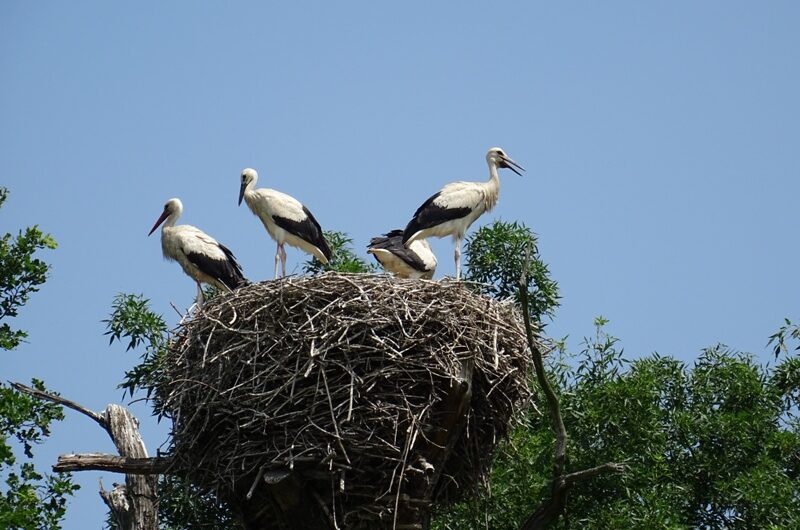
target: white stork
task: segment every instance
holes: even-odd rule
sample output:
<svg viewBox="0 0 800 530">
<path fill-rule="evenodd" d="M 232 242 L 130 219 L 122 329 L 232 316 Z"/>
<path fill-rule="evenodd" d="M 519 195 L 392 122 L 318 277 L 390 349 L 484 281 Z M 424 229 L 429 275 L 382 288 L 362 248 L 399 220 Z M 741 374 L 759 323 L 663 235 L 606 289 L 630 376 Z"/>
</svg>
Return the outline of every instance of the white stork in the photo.
<svg viewBox="0 0 800 530">
<path fill-rule="evenodd" d="M 201 283 L 212 285 L 228 292 L 247 283 L 242 274 L 242 270 L 235 257 L 229 249 L 196 227 L 189 225 L 175 225 L 183 210 L 182 202 L 177 198 L 171 198 L 165 205 L 162 213 L 150 231 L 148 237 L 164 222 L 161 235 L 162 250 L 165 259 L 176 261 L 180 264 L 186 274 L 195 280 L 198 289 L 196 306 L 201 307 L 204 299 Z"/>
<path fill-rule="evenodd" d="M 322 264 L 327 264 L 333 253 L 323 235 L 321 227 L 310 211 L 293 197 L 278 191 L 266 188 L 254 189 L 258 178 L 256 170 L 247 167 L 241 174 L 241 184 L 238 202 L 240 206 L 244 199 L 251 211 L 261 220 L 270 236 L 277 242 L 275 261 L 275 278 L 278 278 L 278 263 L 281 263 L 282 276 L 286 276 L 286 252 L 284 248 L 285 243 L 302 250 L 318 259 Z"/>
<path fill-rule="evenodd" d="M 455 244 L 455 256 L 456 279 L 460 279 L 461 251 L 461 242 L 469 226 L 481 215 L 495 206 L 498 200 L 500 186 L 498 168 L 508 168 L 520 175 L 524 168 L 515 162 L 499 146 L 488 149 L 486 160 L 489 167 L 490 179 L 486 182 L 454 182 L 446 185 L 438 192 L 429 198 L 418 208 L 413 217 L 404 230 L 403 243 L 407 246 L 422 238 L 453 236 Z"/>
<path fill-rule="evenodd" d="M 431 249 L 427 239 L 417 239 L 406 247 L 402 242 L 403 230 L 397 229 L 389 232 L 382 236 L 371 238 L 367 253 L 372 254 L 385 270 L 394 273 L 398 278 L 431 279 L 434 275 L 437 264 L 437 260 Z"/>
</svg>

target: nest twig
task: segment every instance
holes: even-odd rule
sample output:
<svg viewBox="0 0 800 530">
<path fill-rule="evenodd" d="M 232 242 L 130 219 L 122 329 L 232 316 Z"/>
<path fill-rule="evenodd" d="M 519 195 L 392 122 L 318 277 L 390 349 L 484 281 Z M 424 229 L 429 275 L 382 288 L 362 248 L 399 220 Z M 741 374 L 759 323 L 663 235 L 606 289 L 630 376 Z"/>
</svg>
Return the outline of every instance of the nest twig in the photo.
<svg viewBox="0 0 800 530">
<path fill-rule="evenodd" d="M 376 521 L 396 521 L 400 502 L 423 504 L 460 499 L 486 476 L 496 444 L 507 432 L 516 407 L 529 402 L 528 377 L 531 369 L 521 317 L 514 306 L 475 294 L 464 283 L 393 279 L 389 277 L 330 273 L 313 277 L 295 277 L 252 285 L 214 299 L 180 329 L 164 364 L 166 376 L 157 391 L 164 413 L 173 419 L 172 455 L 175 468 L 203 488 L 215 491 L 225 499 L 249 499 L 292 476 L 308 488 L 335 526 L 374 527 Z M 453 413 L 454 384 L 468 378 L 467 407 L 456 428 L 440 426 L 443 414 Z M 443 462 L 429 463 L 420 451 L 426 446 L 448 456 Z M 423 482 L 419 477 L 427 477 L 427 495 L 412 490 Z M 275 508 L 275 527 L 280 528 L 280 516 Z"/>
</svg>

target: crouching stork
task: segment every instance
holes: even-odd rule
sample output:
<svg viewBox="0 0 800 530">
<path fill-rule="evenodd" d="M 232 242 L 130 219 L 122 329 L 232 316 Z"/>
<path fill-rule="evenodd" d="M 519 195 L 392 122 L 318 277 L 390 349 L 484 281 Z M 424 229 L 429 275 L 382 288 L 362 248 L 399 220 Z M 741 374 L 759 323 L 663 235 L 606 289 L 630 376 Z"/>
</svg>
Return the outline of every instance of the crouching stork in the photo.
<svg viewBox="0 0 800 530">
<path fill-rule="evenodd" d="M 182 202 L 177 197 L 166 202 L 162 213 L 150 231 L 148 237 L 164 222 L 161 235 L 162 250 L 165 259 L 179 262 L 185 273 L 197 283 L 197 308 L 202 306 L 204 299 L 201 283 L 213 285 L 227 292 L 248 283 L 243 276 L 241 267 L 230 250 L 196 227 L 189 225 L 175 225 L 183 210 Z"/>
<path fill-rule="evenodd" d="M 403 230 L 397 229 L 370 240 L 367 252 L 373 255 L 378 262 L 386 271 L 394 273 L 398 278 L 431 279 L 434 275 L 437 264 L 437 260 L 431 249 L 427 239 L 418 239 L 414 241 L 407 247 L 403 244 Z"/>
<path fill-rule="evenodd" d="M 310 211 L 296 199 L 276 190 L 266 188 L 254 189 L 259 175 L 254 169 L 246 168 L 241 172 L 241 183 L 238 203 L 246 202 L 250 210 L 261 220 L 270 236 L 277 244 L 275 260 L 275 278 L 278 278 L 278 264 L 281 263 L 281 277 L 286 276 L 286 254 L 284 243 L 297 248 L 313 256 L 326 265 L 333 254 L 324 237 L 320 225 Z"/>
<path fill-rule="evenodd" d="M 413 217 L 404 230 L 403 242 L 407 247 L 415 241 L 429 237 L 439 237 L 452 236 L 455 243 L 455 259 L 456 279 L 460 279 L 461 257 L 461 242 L 469 226 L 482 214 L 493 209 L 498 200 L 500 186 L 498 168 L 509 168 L 520 176 L 525 169 L 515 162 L 500 148 L 495 147 L 488 150 L 486 160 L 489 167 L 490 179 L 486 182 L 454 182 L 446 185 L 438 192 L 429 198 L 418 208 Z"/>
</svg>

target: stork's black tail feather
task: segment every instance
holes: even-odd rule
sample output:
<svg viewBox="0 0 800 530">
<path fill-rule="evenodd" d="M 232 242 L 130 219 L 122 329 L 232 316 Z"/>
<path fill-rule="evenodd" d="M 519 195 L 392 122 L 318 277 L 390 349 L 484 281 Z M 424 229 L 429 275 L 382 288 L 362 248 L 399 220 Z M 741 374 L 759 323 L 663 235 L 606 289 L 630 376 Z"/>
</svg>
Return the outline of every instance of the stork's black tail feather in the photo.
<svg viewBox="0 0 800 530">
<path fill-rule="evenodd" d="M 230 289 L 232 290 L 249 284 L 251 282 L 243 276 L 242 268 L 236 259 L 232 251 L 222 244 L 218 244 L 220 248 L 225 254 L 227 258 L 225 264 L 219 272 L 218 279 Z"/>
<path fill-rule="evenodd" d="M 320 250 L 326 258 L 326 259 L 330 260 L 332 256 L 332 251 L 326 239 L 322 235 L 317 245 Z"/>
</svg>

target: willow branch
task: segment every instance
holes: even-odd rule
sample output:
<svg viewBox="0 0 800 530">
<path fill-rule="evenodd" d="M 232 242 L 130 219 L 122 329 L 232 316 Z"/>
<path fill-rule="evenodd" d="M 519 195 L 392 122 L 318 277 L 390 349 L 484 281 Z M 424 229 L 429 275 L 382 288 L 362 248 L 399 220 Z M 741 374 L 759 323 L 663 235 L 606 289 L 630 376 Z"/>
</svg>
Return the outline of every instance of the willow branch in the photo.
<svg viewBox="0 0 800 530">
<path fill-rule="evenodd" d="M 566 458 L 567 434 L 562 415 L 559 400 L 548 379 L 544 369 L 543 355 L 534 338 L 529 308 L 527 272 L 531 261 L 531 250 L 529 245 L 520 280 L 520 296 L 527 341 L 533 360 L 537 381 L 543 392 L 548 406 L 552 427 L 556 437 L 554 456 L 553 475 L 550 498 L 543 502 L 527 519 L 522 525 L 521 530 L 533 530 L 544 528 L 557 519 L 565 508 L 569 487 L 576 483 L 607 472 L 624 472 L 624 465 L 616 463 L 609 463 L 565 475 L 564 471 Z"/>
<path fill-rule="evenodd" d="M 552 427 L 556 436 L 556 443 L 554 453 L 554 476 L 562 476 L 564 469 L 566 452 L 567 434 L 562 415 L 558 398 L 552 388 L 544 369 L 543 355 L 534 338 L 530 316 L 528 293 L 528 286 L 527 271 L 530 261 L 530 250 L 528 252 L 520 281 L 520 298 L 523 310 L 523 317 L 528 345 L 532 355 L 537 381 L 545 396 L 549 410 Z"/>
<path fill-rule="evenodd" d="M 623 473 L 627 468 L 626 464 L 610 462 L 595 467 L 571 473 L 564 476 L 564 481 L 567 486 L 586 480 L 605 473 Z"/>
</svg>

